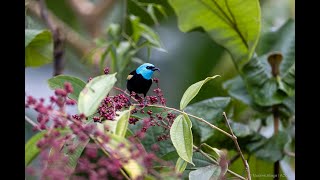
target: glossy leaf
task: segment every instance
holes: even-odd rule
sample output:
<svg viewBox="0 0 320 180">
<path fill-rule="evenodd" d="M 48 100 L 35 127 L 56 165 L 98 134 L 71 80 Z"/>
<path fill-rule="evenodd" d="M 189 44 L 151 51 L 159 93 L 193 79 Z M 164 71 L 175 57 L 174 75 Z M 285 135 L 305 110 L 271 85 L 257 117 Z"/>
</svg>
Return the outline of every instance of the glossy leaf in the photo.
<svg viewBox="0 0 320 180">
<path fill-rule="evenodd" d="M 180 156 L 176 162 L 176 167 L 175 165 L 176 172 L 181 173 L 183 173 L 186 168 L 188 163 L 185 161 L 184 161 Z"/>
<path fill-rule="evenodd" d="M 42 30 L 26 29 L 25 32 L 25 66 L 28 67 L 38 67 L 51 62 L 53 57 L 52 50 L 53 52 L 53 48 L 52 37 L 51 32 L 47 30 Z"/>
<path fill-rule="evenodd" d="M 170 4 L 173 8 L 178 17 L 179 29 L 184 32 L 192 30 L 199 27 L 203 28 L 213 40 L 228 50 L 232 56 L 235 63 L 239 70 L 247 63 L 253 54 L 259 38 L 261 25 L 259 0 L 217 0 L 213 1 L 209 0 L 189 0 L 187 4 L 184 0 L 169 0 Z"/>
<path fill-rule="evenodd" d="M 68 95 L 68 97 L 76 101 L 77 101 L 80 93 L 84 88 L 86 84 L 85 82 L 80 79 L 79 79 L 75 77 L 64 75 L 59 75 L 52 78 L 48 79 L 48 83 L 50 88 L 53 89 L 59 89 L 57 88 L 63 89 L 64 87 L 64 83 L 67 82 L 71 83 L 71 84 L 73 88 L 73 92 Z"/>
<path fill-rule="evenodd" d="M 117 80 L 115 76 L 117 74 L 116 73 L 112 74 L 98 76 L 94 78 L 86 85 L 84 89 L 80 92 L 78 102 L 78 107 L 79 113 L 83 113 L 85 116 L 89 116 L 96 112 L 99 106 L 102 101 L 110 91 L 114 85 Z"/>
<path fill-rule="evenodd" d="M 183 95 L 180 102 L 180 109 L 183 110 L 189 103 L 198 93 L 203 85 L 210 80 L 214 79 L 215 78 L 220 76 L 218 75 L 214 75 L 216 76 L 208 77 L 206 79 L 193 84 L 190 86 L 188 88 Z"/>
<path fill-rule="evenodd" d="M 30 138 L 25 145 L 25 166 L 29 165 L 35 157 L 37 157 L 40 152 L 40 151 L 37 146 L 37 142 L 43 137 L 46 132 L 47 131 L 41 131 L 43 132 L 39 132 Z"/>
<path fill-rule="evenodd" d="M 185 111 L 193 115 L 200 117 L 213 124 L 214 124 L 221 119 L 222 119 L 222 113 L 228 105 L 230 102 L 230 98 L 228 97 L 214 97 L 216 98 L 207 99 L 190 105 L 185 108 Z M 201 142 L 205 141 L 208 138 L 214 133 L 214 130 L 206 125 L 197 121 L 192 119 L 192 121 L 194 124 L 193 133 L 197 128 L 201 128 L 198 131 L 200 138 Z"/>
<path fill-rule="evenodd" d="M 186 115 L 179 115 L 174 121 L 170 129 L 170 137 L 173 144 L 179 156 L 184 160 L 192 164 L 193 164 L 192 159 L 193 150 L 192 152 L 193 145 L 193 141 L 192 132 L 191 130 L 192 124 L 188 116 Z"/>
</svg>

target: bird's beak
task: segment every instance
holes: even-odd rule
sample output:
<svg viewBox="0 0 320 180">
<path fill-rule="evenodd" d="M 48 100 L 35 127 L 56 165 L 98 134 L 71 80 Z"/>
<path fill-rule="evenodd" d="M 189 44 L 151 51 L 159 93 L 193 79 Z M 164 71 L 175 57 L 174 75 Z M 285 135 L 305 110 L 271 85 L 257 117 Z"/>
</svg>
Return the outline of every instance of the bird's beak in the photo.
<svg viewBox="0 0 320 180">
<path fill-rule="evenodd" d="M 152 68 L 152 71 L 156 71 L 156 70 L 160 72 L 160 69 L 156 67 Z"/>
</svg>

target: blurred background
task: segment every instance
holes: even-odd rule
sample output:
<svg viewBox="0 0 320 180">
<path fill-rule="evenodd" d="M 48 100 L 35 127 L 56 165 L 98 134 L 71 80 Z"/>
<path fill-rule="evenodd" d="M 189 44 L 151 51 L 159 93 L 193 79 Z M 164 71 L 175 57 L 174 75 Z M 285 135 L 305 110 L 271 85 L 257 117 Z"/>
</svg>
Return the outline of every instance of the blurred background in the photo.
<svg viewBox="0 0 320 180">
<path fill-rule="evenodd" d="M 99 19 L 87 19 L 80 16 L 75 9 L 74 4 L 83 5 L 84 12 L 90 9 L 90 5 L 86 4 L 84 0 L 46 0 L 46 4 L 49 11 L 81 38 L 78 39 L 80 44 L 66 42 L 64 53 L 65 64 L 63 74 L 75 76 L 86 82 L 88 78 L 103 74 L 103 68 L 97 68 L 92 52 L 93 46 L 98 46 L 101 41 L 108 41 L 107 31 L 110 24 L 117 23 L 130 31 L 128 22 L 124 20 L 125 14 L 132 14 L 140 18 L 140 21 L 150 26 L 159 35 L 162 45 L 166 52 L 155 49 L 142 48 L 135 56 L 124 68 L 122 72 L 118 74 L 118 81 L 117 86 L 125 89 L 126 85 L 125 80 L 126 76 L 143 62 L 149 62 L 160 68 L 161 72 L 155 72 L 154 77 L 160 78 L 160 86 L 167 101 L 167 106 L 178 108 L 180 100 L 185 90 L 192 84 L 209 76 L 220 75 L 221 77 L 211 81 L 202 88 L 201 91 L 191 103 L 195 103 L 204 99 L 220 96 L 228 96 L 228 93 L 222 87 L 223 82 L 239 75 L 228 52 L 218 45 L 205 33 L 196 30 L 188 33 L 184 33 L 179 30 L 176 15 L 166 0 L 158 0 L 138 1 L 141 2 L 154 2 L 163 6 L 166 14 L 165 16 L 158 12 L 155 12 L 159 23 L 155 23 L 152 18 L 133 1 L 129 0 L 109 0 L 110 6 L 105 6 L 104 13 L 99 14 Z M 294 19 L 295 15 L 294 0 L 260 0 L 262 15 L 262 21 L 261 36 L 266 32 L 275 31 L 289 19 Z M 46 98 L 53 94 L 53 91 L 48 87 L 47 80 L 53 76 L 53 63 L 48 63 L 42 66 L 25 68 L 25 89 L 26 95 L 31 95 L 38 98 L 42 97 Z M 25 29 L 42 29 L 47 27 L 37 13 L 33 6 L 33 1 L 25 1 Z M 245 114 L 250 115 L 243 104 L 235 102 L 236 107 L 233 113 L 234 120 L 241 120 L 236 117 L 246 118 Z M 30 125 L 26 123 L 26 133 L 25 140 L 27 141 L 33 134 Z M 32 111 L 26 111 L 26 115 L 32 118 L 36 118 Z M 108 56 L 101 67 L 108 67 Z M 294 179 L 294 174 L 291 173 L 287 179 Z M 273 133 L 266 129 L 265 134 Z M 95 3 L 98 0 L 91 0 Z M 251 167 L 254 169 L 260 167 Z"/>
</svg>

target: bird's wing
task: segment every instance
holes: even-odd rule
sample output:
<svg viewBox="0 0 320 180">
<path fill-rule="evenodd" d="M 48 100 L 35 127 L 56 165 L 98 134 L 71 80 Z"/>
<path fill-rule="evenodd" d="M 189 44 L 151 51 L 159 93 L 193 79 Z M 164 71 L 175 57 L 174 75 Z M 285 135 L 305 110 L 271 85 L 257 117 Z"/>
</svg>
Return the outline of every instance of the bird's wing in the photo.
<svg viewBox="0 0 320 180">
<path fill-rule="evenodd" d="M 133 71 L 127 76 L 127 80 L 130 80 L 136 73 L 135 69 L 134 71 Z"/>
</svg>

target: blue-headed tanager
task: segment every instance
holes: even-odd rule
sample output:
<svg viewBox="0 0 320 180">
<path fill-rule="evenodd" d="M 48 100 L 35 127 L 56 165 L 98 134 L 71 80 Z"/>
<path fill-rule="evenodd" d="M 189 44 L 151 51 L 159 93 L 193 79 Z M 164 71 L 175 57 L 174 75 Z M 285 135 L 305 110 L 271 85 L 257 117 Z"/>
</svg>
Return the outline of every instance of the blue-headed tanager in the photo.
<svg viewBox="0 0 320 180">
<path fill-rule="evenodd" d="M 133 92 L 137 93 L 138 94 L 143 94 L 145 99 L 147 93 L 149 90 L 152 84 L 152 77 L 155 70 L 160 71 L 160 69 L 156 67 L 152 64 L 148 63 L 145 63 L 141 65 L 135 70 L 130 73 L 127 78 L 127 89 L 129 90 L 130 94 Z"/>
</svg>

